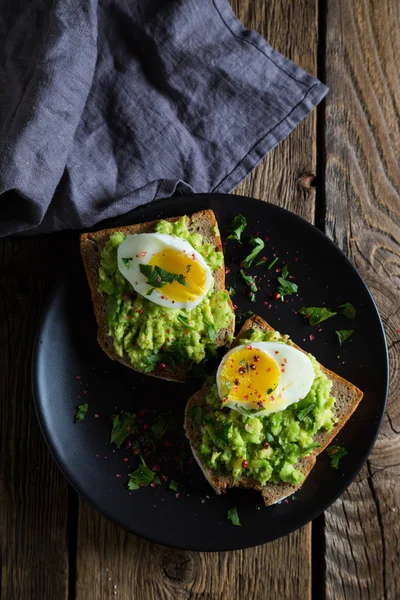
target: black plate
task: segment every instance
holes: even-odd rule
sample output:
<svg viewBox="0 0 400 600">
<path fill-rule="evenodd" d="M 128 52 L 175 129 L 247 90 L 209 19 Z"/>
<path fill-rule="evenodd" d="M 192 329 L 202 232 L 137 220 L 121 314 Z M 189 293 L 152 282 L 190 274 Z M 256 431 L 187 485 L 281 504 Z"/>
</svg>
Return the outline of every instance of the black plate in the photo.
<svg viewBox="0 0 400 600">
<path fill-rule="evenodd" d="M 378 432 L 386 404 L 388 376 L 387 350 L 381 321 L 373 300 L 363 280 L 341 251 L 322 233 L 302 219 L 283 209 L 254 199 L 227 195 L 201 195 L 173 198 L 137 209 L 121 222 L 137 222 L 189 213 L 208 207 L 215 211 L 224 240 L 233 216 L 242 212 L 248 220 L 248 232 L 269 238 L 262 254 L 270 258 L 275 253 L 288 263 L 291 273 L 299 286 L 299 296 L 286 303 L 270 300 L 277 274 L 262 267 L 251 271 L 268 274 L 254 304 L 244 295 L 245 287 L 239 279 L 239 262 L 248 251 L 248 245 L 226 244 L 227 285 L 238 289 L 234 301 L 241 311 L 254 310 L 282 332 L 289 333 L 294 341 L 315 355 L 319 361 L 363 389 L 365 396 L 356 412 L 337 437 L 337 443 L 346 447 L 348 454 L 342 461 L 338 471 L 332 470 L 326 452 L 319 457 L 315 468 L 295 497 L 272 507 L 264 508 L 259 493 L 237 489 L 218 498 L 205 483 L 192 483 L 177 499 L 172 491 L 156 486 L 129 493 L 125 486 L 129 469 L 123 458 L 128 456 L 127 450 L 113 450 L 110 446 L 110 415 L 121 410 L 136 411 L 150 400 L 157 409 L 173 408 L 180 417 L 186 400 L 193 391 L 193 387 L 158 380 L 138 374 L 108 359 L 96 343 L 96 327 L 84 272 L 78 256 L 48 304 L 37 340 L 33 363 L 34 394 L 38 416 L 46 440 L 58 464 L 69 481 L 84 498 L 105 515 L 129 531 L 161 544 L 201 551 L 240 549 L 273 540 L 303 526 L 332 504 L 356 476 L 370 452 Z M 340 315 L 322 324 L 322 331 L 307 325 L 294 311 L 302 306 L 319 305 L 334 307 L 348 301 L 355 305 L 357 313 L 353 322 Z M 75 405 L 85 401 L 89 403 L 88 415 L 83 423 L 74 424 Z M 355 328 L 354 336 L 340 347 L 333 330 Z M 238 510 L 242 527 L 234 527 L 226 518 L 227 510 L 235 506 Z"/>
</svg>

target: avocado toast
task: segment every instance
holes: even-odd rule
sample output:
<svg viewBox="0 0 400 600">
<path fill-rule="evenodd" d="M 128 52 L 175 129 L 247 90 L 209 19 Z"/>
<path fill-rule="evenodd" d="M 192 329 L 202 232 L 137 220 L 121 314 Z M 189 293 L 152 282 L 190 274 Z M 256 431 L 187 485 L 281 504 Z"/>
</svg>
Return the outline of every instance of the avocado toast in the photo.
<svg viewBox="0 0 400 600">
<path fill-rule="evenodd" d="M 351 416 L 364 395 L 358 388 L 318 363 L 312 358 L 315 372 L 314 389 L 302 400 L 286 409 L 263 418 L 243 415 L 223 405 L 216 389 L 216 384 L 206 384 L 188 400 L 185 412 L 185 428 L 194 456 L 207 479 L 218 495 L 233 487 L 253 488 L 261 492 L 266 505 L 272 505 L 290 495 L 303 483 L 315 464 L 317 455 L 326 448 Z M 287 336 L 282 336 L 258 315 L 247 320 L 236 337 L 233 347 L 251 343 L 252 339 L 267 339 L 288 344 L 304 354 L 302 350 L 290 341 Z M 237 439 L 251 440 L 239 446 Z"/>
<path fill-rule="evenodd" d="M 189 216 L 176 217 L 84 234 L 80 236 L 81 253 L 92 297 L 98 328 L 98 342 L 110 358 L 138 371 L 157 377 L 182 382 L 187 380 L 191 364 L 201 362 L 215 347 L 229 344 L 233 337 L 234 325 L 234 313 L 229 295 L 225 289 L 225 272 L 221 240 L 215 215 L 212 210 L 204 210 Z M 127 237 L 142 234 L 151 234 L 157 232 L 158 236 L 182 238 L 200 253 L 212 273 L 212 285 L 208 294 L 196 308 L 191 310 L 161 307 L 154 303 L 149 293 L 141 296 L 118 270 L 117 250 Z"/>
</svg>

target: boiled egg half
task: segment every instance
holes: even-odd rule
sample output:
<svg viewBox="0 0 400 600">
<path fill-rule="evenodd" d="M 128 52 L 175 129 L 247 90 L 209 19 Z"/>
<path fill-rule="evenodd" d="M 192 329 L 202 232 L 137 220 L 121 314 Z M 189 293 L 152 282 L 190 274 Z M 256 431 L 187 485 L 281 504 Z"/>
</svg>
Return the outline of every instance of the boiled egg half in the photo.
<svg viewBox="0 0 400 600">
<path fill-rule="evenodd" d="M 249 410 L 254 411 L 257 415 L 273 413 L 283 410 L 292 404 L 304 398 L 310 390 L 315 376 L 313 367 L 309 357 L 292 346 L 277 342 L 255 342 L 250 344 L 237 346 L 228 352 L 221 362 L 217 372 L 217 382 L 219 395 L 222 401 L 222 405 L 247 415 Z"/>
<path fill-rule="evenodd" d="M 129 235 L 118 248 L 118 266 L 119 270 L 132 286 L 136 292 L 156 304 L 169 308 L 192 310 L 205 297 L 213 283 L 213 279 L 211 271 L 201 255 L 185 240 L 176 236 L 157 233 Z"/>
</svg>

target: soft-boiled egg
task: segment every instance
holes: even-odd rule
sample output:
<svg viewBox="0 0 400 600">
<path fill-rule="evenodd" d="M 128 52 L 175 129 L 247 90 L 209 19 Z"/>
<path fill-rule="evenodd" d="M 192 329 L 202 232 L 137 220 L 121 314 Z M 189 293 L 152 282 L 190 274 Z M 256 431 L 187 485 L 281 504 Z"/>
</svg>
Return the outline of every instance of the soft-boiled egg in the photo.
<svg viewBox="0 0 400 600">
<path fill-rule="evenodd" d="M 315 376 L 313 367 L 309 357 L 292 346 L 277 342 L 255 342 L 250 344 L 237 346 L 228 352 L 221 362 L 217 372 L 217 382 L 219 395 L 224 405 L 243 414 L 250 409 L 258 412 L 254 414 L 267 414 L 283 410 L 292 404 L 304 398 L 310 390 Z"/>
<path fill-rule="evenodd" d="M 118 269 L 133 287 L 135 291 L 154 303 L 164 307 L 191 310 L 205 297 L 213 283 L 213 279 L 211 271 L 201 255 L 185 240 L 176 236 L 157 233 L 129 235 L 118 248 Z M 140 265 L 147 265 L 146 269 Z M 168 279 L 173 281 L 164 283 Z"/>
</svg>

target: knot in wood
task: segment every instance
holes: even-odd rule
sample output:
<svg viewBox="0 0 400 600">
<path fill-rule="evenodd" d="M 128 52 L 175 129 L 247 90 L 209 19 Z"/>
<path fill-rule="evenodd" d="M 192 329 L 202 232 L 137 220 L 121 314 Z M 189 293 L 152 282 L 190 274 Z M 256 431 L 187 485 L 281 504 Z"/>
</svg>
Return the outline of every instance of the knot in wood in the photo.
<svg viewBox="0 0 400 600">
<path fill-rule="evenodd" d="M 170 580 L 177 582 L 187 583 L 193 579 L 194 567 L 192 557 L 188 552 L 179 550 L 174 550 L 166 550 L 162 558 L 162 570 L 165 576 Z"/>
</svg>

